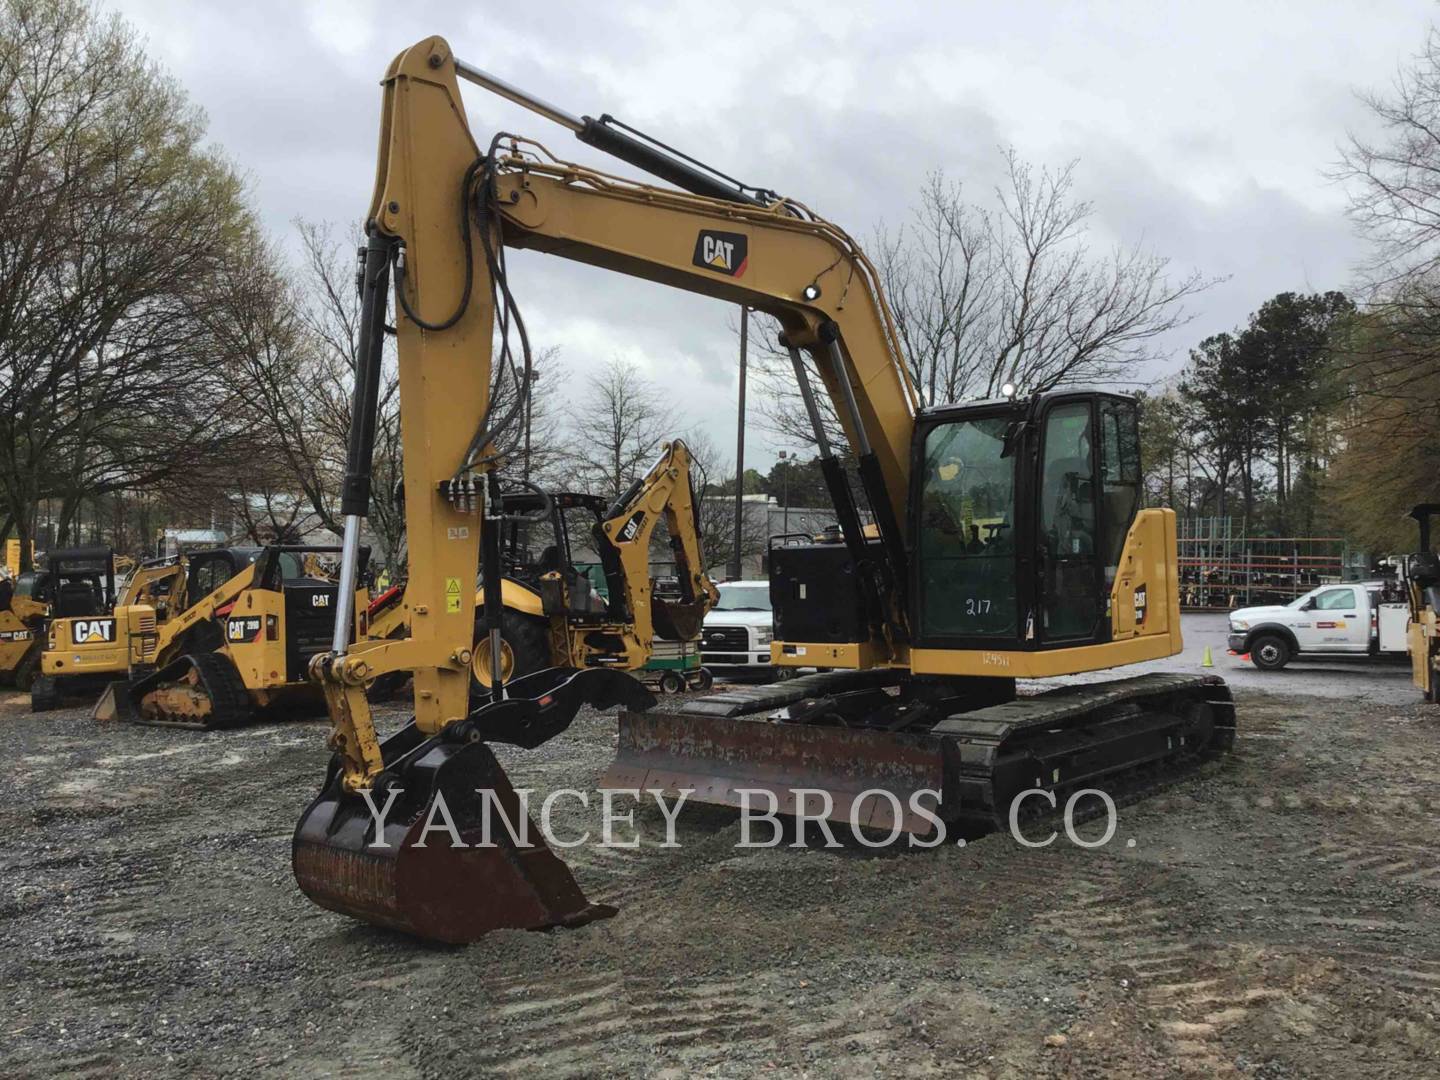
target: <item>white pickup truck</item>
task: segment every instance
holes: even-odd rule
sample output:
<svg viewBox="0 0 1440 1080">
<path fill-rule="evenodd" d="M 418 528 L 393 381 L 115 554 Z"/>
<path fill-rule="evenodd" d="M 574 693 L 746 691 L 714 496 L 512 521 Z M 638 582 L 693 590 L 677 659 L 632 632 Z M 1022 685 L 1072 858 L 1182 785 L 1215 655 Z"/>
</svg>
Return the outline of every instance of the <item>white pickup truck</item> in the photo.
<svg viewBox="0 0 1440 1080">
<path fill-rule="evenodd" d="M 1279 671 L 1295 658 L 1318 659 L 1352 656 L 1407 655 L 1408 608 L 1404 600 L 1386 601 L 1383 583 L 1367 582 L 1323 585 L 1286 605 L 1243 608 L 1230 613 L 1229 653 L 1249 657 L 1258 669 Z"/>
</svg>

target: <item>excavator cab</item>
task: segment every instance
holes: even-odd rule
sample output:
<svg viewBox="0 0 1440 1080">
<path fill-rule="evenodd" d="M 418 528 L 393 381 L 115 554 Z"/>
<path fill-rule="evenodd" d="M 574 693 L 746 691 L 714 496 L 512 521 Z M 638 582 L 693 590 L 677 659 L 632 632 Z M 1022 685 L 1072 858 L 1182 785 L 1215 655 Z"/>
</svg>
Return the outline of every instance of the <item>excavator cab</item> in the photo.
<svg viewBox="0 0 1440 1080">
<path fill-rule="evenodd" d="M 917 538 L 912 581 L 914 643 L 925 648 L 1030 650 L 1104 643 L 1112 638 L 1109 601 L 1127 534 L 1140 506 L 1139 420 L 1134 400 L 1103 393 L 1066 392 L 1043 395 L 1019 404 L 1010 401 L 926 410 L 917 425 L 910 534 Z"/>
</svg>

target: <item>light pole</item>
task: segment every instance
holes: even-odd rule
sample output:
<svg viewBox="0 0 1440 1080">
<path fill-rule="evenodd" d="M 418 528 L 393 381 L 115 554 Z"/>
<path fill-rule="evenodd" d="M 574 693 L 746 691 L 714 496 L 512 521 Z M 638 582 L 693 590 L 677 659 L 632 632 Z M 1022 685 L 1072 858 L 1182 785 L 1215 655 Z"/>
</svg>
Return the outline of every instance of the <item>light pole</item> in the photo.
<svg viewBox="0 0 1440 1080">
<path fill-rule="evenodd" d="M 742 305 L 740 328 L 740 358 L 738 403 L 736 480 L 734 498 L 734 548 L 729 569 L 730 580 L 739 580 L 742 576 L 743 497 L 744 475 L 744 454 L 746 377 L 748 342 L 748 307 Z"/>
<path fill-rule="evenodd" d="M 782 535 L 788 535 L 788 485 L 790 470 L 790 466 L 788 462 L 789 456 L 786 451 L 782 450 L 777 454 L 782 467 Z"/>
</svg>

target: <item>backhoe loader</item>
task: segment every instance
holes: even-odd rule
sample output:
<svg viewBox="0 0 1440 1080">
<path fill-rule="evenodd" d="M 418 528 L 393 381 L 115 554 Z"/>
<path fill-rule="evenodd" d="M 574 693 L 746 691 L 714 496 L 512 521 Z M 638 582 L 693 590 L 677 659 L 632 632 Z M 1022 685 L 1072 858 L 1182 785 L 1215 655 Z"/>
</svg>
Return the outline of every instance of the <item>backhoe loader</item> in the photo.
<svg viewBox="0 0 1440 1080">
<path fill-rule="evenodd" d="M 335 583 L 305 576 L 303 558 L 308 554 L 337 552 L 335 548 L 276 545 L 259 548 L 221 548 L 191 553 L 176 562 L 157 567 L 136 587 L 137 601 L 116 607 L 100 626 L 79 626 L 76 620 L 55 622 L 41 663 L 45 674 L 32 690 L 32 710 L 58 707 L 61 701 L 57 680 L 110 680 L 94 709 L 97 719 L 203 730 L 241 726 L 265 708 L 319 703 L 320 697 L 306 675 L 309 659 L 330 645 L 337 603 Z M 355 603 L 351 603 L 356 631 L 364 635 Z M 358 588 L 362 612 L 369 602 L 364 586 Z"/>
<path fill-rule="evenodd" d="M 532 483 L 501 493 L 500 504 L 506 521 L 501 540 L 501 597 L 500 674 L 503 682 L 552 667 L 578 668 L 604 666 L 636 671 L 650 660 L 655 634 L 674 641 L 694 641 L 719 592 L 705 571 L 689 448 L 679 439 L 664 444 L 655 463 L 614 500 L 588 494 L 548 491 Z M 369 637 L 380 639 L 404 636 L 410 615 L 404 590 L 397 586 L 376 597 L 368 607 Z M 653 594 L 650 573 L 652 537 L 663 520 L 677 568 L 678 595 L 673 600 Z M 477 693 L 491 686 L 494 661 L 482 618 L 476 618 L 471 666 Z M 603 572 L 607 595 L 602 597 L 587 574 L 576 568 L 581 545 Z M 482 585 L 474 594 L 475 611 L 483 610 L 485 591 Z"/>
<path fill-rule="evenodd" d="M 37 682 L 47 621 L 70 616 L 87 617 L 103 615 L 114 605 L 117 558 L 108 547 L 56 549 L 48 554 L 45 568 L 20 574 L 0 603 L 0 678 L 26 692 Z"/>
<path fill-rule="evenodd" d="M 500 673 L 503 682 L 545 669 L 606 666 L 633 672 L 649 662 L 656 633 L 671 640 L 694 640 L 719 593 L 704 568 L 697 503 L 691 483 L 689 449 L 681 440 L 666 443 L 656 462 L 613 501 L 578 493 L 550 493 L 535 487 L 501 494 L 502 615 Z M 651 539 L 659 522 L 664 520 L 679 573 L 679 597 L 671 602 L 653 593 L 650 573 Z M 472 667 L 478 686 L 490 687 L 494 662 L 482 619 L 477 620 Z M 576 541 L 592 550 L 603 571 L 608 595 L 603 599 L 588 577 L 575 567 Z M 475 595 L 476 611 L 484 611 L 484 585 Z"/>
<path fill-rule="evenodd" d="M 1016 679 L 1070 675 L 1166 657 L 1181 651 L 1174 512 L 1142 508 L 1136 402 L 1119 394 L 1039 389 L 982 403 L 921 408 L 875 269 L 847 234 L 793 200 L 728 178 L 611 119 L 574 116 L 460 60 L 436 36 L 400 53 L 384 76 L 378 172 L 363 254 L 361 342 L 344 487 L 340 603 L 348 603 L 368 493 L 380 359 L 393 283 L 404 452 L 411 628 L 406 639 L 350 643 L 341 632 L 311 666 L 330 706 L 333 756 L 323 789 L 296 825 L 292 863 L 300 888 L 320 906 L 430 939 L 464 943 L 498 927 L 574 926 L 616 911 L 589 901 L 532 825 L 488 744 L 534 747 L 564 731 L 582 705 L 620 708 L 619 755 L 606 780 L 620 786 L 692 791 L 691 800 L 735 805 L 746 788 L 774 791 L 784 812 L 801 811 L 795 789 L 826 789 L 828 816 L 866 828 L 926 831 L 932 820 L 912 810 L 922 796 L 934 817 L 977 832 L 995 827 L 1030 788 L 1060 799 L 1095 785 L 1121 796 L 1223 751 L 1234 739 L 1234 711 L 1226 685 L 1214 676 L 1147 675 L 1017 697 Z M 702 697 L 663 714 L 633 677 L 611 668 L 551 668 L 505 682 L 494 645 L 490 694 L 471 702 L 473 596 L 459 585 L 474 568 L 478 540 L 485 592 L 482 624 L 492 643 L 503 636 L 501 536 L 514 515 L 500 499 L 500 474 L 518 442 L 516 397 L 491 396 L 491 385 L 529 386 L 528 335 L 505 264 L 508 249 L 530 249 L 753 308 L 780 321 L 836 515 L 838 542 L 789 545 L 772 551 L 776 665 L 827 669 L 783 683 Z M 646 185 L 558 159 L 538 143 L 505 133 L 479 145 L 469 131 L 457 81 L 463 78 L 527 107 L 681 190 Z M 367 679 L 396 669 L 414 672 L 414 722 L 381 742 L 362 691 Z M 811 368 L 838 415 L 859 475 L 857 495 L 821 420 Z M 983 520 L 992 535 L 978 550 L 969 527 Z M 862 495 L 876 526 L 873 541 L 860 523 Z M 431 825 L 442 806 L 453 832 Z"/>
</svg>

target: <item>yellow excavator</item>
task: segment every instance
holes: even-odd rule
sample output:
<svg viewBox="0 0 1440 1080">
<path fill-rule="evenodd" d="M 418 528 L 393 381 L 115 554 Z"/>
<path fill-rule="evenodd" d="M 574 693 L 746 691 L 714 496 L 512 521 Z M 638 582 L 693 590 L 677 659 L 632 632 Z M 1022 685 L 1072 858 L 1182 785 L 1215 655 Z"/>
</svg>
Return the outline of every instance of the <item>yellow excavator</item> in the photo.
<svg viewBox="0 0 1440 1080">
<path fill-rule="evenodd" d="M 1060 799 L 1094 786 L 1119 796 L 1224 751 L 1234 740 L 1234 708 L 1224 682 L 1210 675 L 1153 674 L 1016 696 L 1016 679 L 1048 678 L 1160 659 L 1181 651 L 1174 512 L 1142 508 L 1136 402 L 1109 392 L 1042 390 L 980 403 L 921 408 L 875 269 L 845 232 L 792 199 L 734 181 L 609 118 L 576 117 L 456 58 L 445 40 L 432 36 L 398 55 L 383 79 L 379 164 L 363 253 L 361 345 L 343 501 L 342 604 L 368 503 L 377 378 L 392 286 L 398 349 L 412 620 L 406 639 L 350 643 L 341 636 L 311 665 L 330 706 L 333 757 L 324 786 L 295 829 L 292 864 L 301 889 L 320 906 L 430 939 L 464 943 L 494 928 L 577 925 L 615 912 L 589 901 L 532 825 L 488 744 L 534 747 L 564 731 L 582 705 L 621 708 L 618 757 L 606 781 L 630 789 L 692 790 L 691 800 L 736 805 L 748 788 L 772 790 L 784 812 L 798 811 L 796 789 L 826 789 L 829 817 L 877 829 L 929 830 L 933 817 L 977 832 L 996 827 L 1030 788 Z M 772 549 L 773 662 L 821 673 L 698 698 L 664 713 L 631 675 L 605 667 L 547 669 L 504 683 L 496 643 L 489 696 L 470 700 L 474 596 L 462 587 L 481 551 L 485 630 L 497 644 L 502 633 L 500 540 L 510 516 L 500 496 L 500 475 L 517 444 L 516 399 L 491 394 L 491 385 L 529 386 L 529 340 L 505 263 L 508 250 L 531 249 L 755 309 L 779 320 L 814 432 L 839 527 L 836 542 L 803 542 Z M 478 144 L 468 127 L 458 80 L 476 83 L 567 127 L 581 139 L 683 190 L 642 184 L 558 159 L 538 143 L 505 133 Z M 362 691 L 367 679 L 398 669 L 414 672 L 414 722 L 381 742 Z M 857 467 L 858 495 L 821 421 L 817 392 L 831 400 Z M 968 524 L 992 522 L 990 539 L 977 546 Z M 861 495 L 873 516 L 874 540 L 862 525 Z"/>
<path fill-rule="evenodd" d="M 99 619 L 56 620 L 51 624 L 40 677 L 32 688 L 32 711 L 59 708 L 65 694 L 90 686 L 105 685 L 94 712 L 97 719 L 203 730 L 241 726 L 252 721 L 259 710 L 320 700 L 307 675 L 309 659 L 330 645 L 337 604 L 335 583 L 306 575 L 304 561 L 308 555 L 338 553 L 335 547 L 273 545 L 261 548 L 221 548 L 192 552 L 180 560 L 137 570 L 132 599 Z M 364 637 L 363 618 L 355 614 L 369 606 L 366 588 L 356 586 L 362 604 L 350 604 L 346 627 Z"/>
</svg>

